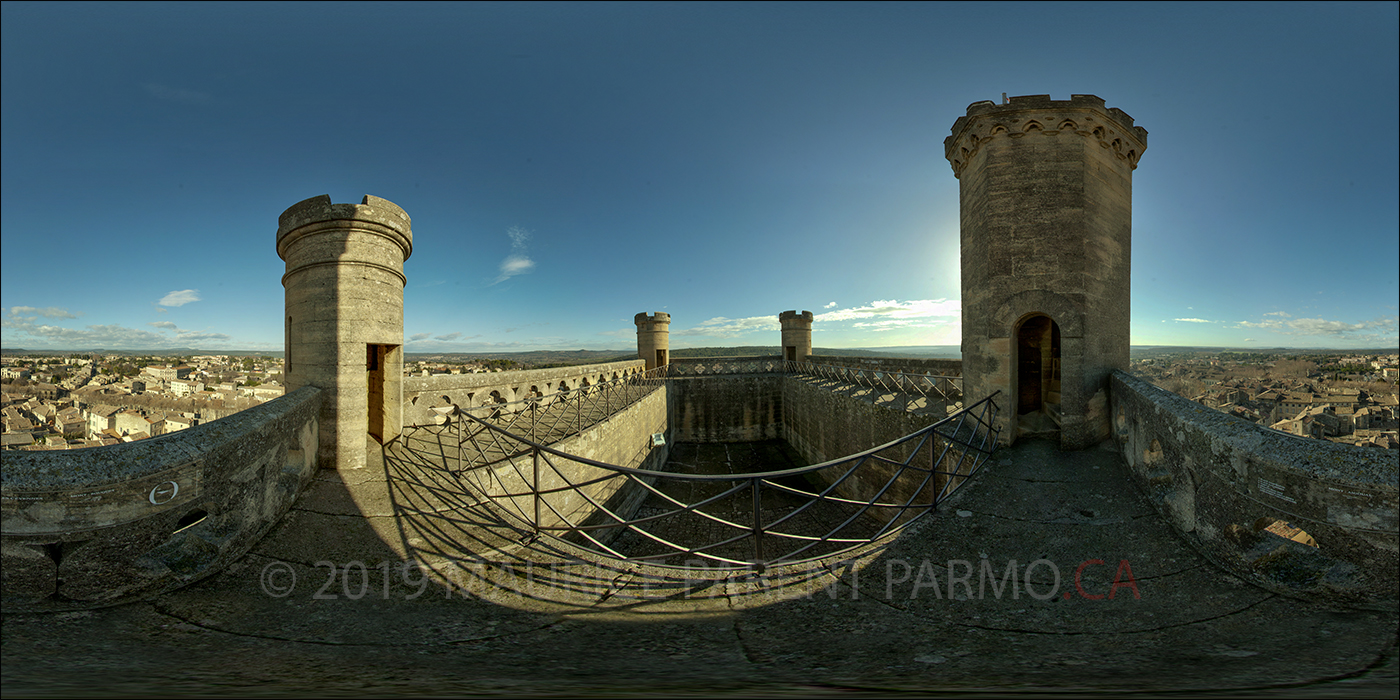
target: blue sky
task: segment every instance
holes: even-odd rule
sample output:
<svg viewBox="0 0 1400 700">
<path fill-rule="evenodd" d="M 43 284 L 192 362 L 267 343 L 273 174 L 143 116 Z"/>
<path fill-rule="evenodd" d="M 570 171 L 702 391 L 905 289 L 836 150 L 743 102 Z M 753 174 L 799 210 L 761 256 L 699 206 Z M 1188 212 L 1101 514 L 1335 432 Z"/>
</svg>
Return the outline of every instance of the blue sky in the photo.
<svg viewBox="0 0 1400 700">
<path fill-rule="evenodd" d="M 1092 93 L 1132 115 L 1151 135 L 1134 181 L 1133 344 L 1319 347 L 1396 346 L 1400 283 L 1396 116 L 1399 4 L 1371 4 L 583 4 L 75 4 L 6 2 L 3 6 L 3 118 L 0 123 L 3 343 L 8 348 L 223 348 L 281 350 L 282 265 L 274 246 L 277 215 L 293 203 L 322 193 L 349 203 L 368 193 L 394 201 L 412 215 L 415 253 L 406 263 L 405 332 L 409 352 L 635 348 L 635 312 L 670 312 L 673 347 L 777 344 L 780 311 L 811 309 L 817 347 L 957 344 L 960 340 L 957 182 L 942 154 L 942 141 L 969 103 L 1009 95 Z"/>
</svg>

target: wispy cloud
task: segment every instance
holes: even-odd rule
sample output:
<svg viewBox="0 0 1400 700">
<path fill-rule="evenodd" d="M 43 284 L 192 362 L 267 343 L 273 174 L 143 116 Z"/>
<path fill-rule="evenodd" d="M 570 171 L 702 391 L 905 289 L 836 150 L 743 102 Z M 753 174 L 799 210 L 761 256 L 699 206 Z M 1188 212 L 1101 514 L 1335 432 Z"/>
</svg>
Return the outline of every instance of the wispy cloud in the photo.
<svg viewBox="0 0 1400 700">
<path fill-rule="evenodd" d="M 1277 316 L 1283 318 L 1291 318 L 1291 315 L 1289 313 L 1282 311 L 1277 311 L 1273 312 L 1269 312 L 1262 315 L 1267 316 Z"/>
<path fill-rule="evenodd" d="M 190 289 L 169 292 L 157 304 L 166 307 L 178 307 L 201 300 L 197 289 Z"/>
<path fill-rule="evenodd" d="M 825 323 L 853 322 L 849 327 L 880 331 L 894 330 L 901 328 L 941 326 L 961 316 L 960 301 L 944 299 L 903 301 L 891 300 L 875 300 L 866 305 L 845 309 L 841 309 L 814 315 L 814 322 Z M 672 336 L 707 336 L 717 338 L 729 338 L 757 331 L 773 331 L 781 328 L 776 315 L 768 315 L 735 319 L 724 317 L 711 318 L 689 329 L 672 330 Z M 832 308 L 830 303 L 823 308 Z"/>
<path fill-rule="evenodd" d="M 409 336 L 408 341 L 411 342 L 423 341 L 431 337 L 431 333 L 417 333 Z"/>
<path fill-rule="evenodd" d="M 26 306 L 16 306 L 9 309 L 9 313 L 14 316 L 42 317 L 46 318 L 63 319 L 73 319 L 78 318 L 80 314 L 75 314 L 65 309 L 57 307 L 47 307 L 41 308 Z"/>
<path fill-rule="evenodd" d="M 1250 328 L 1270 330 L 1288 335 L 1318 337 L 1342 340 L 1370 342 L 1394 342 L 1397 336 L 1397 316 L 1383 317 L 1368 321 L 1354 323 L 1318 318 L 1300 318 L 1294 319 L 1284 312 L 1272 312 L 1264 316 L 1279 316 L 1279 318 L 1265 319 L 1257 322 L 1237 321 L 1236 328 Z"/>
<path fill-rule="evenodd" d="M 183 104 L 200 105 L 210 104 L 212 97 L 206 93 L 176 88 L 156 83 L 146 83 L 141 86 L 148 94 L 159 100 Z"/>
<path fill-rule="evenodd" d="M 461 338 L 462 334 L 463 333 L 457 332 L 447 334 L 443 335 L 434 337 L 435 340 L 444 341 L 452 341 Z"/>
<path fill-rule="evenodd" d="M 1208 320 L 1204 319 L 1194 318 L 1177 318 L 1172 320 L 1179 322 L 1202 323 L 1215 323 L 1215 321 Z"/>
<path fill-rule="evenodd" d="M 833 322 L 853 320 L 879 319 L 890 320 L 909 320 L 936 317 L 960 317 L 961 307 L 959 300 L 936 299 L 932 300 L 912 300 L 903 302 L 895 300 L 875 300 L 867 305 L 817 314 L 814 320 L 820 322 Z"/>
<path fill-rule="evenodd" d="M 207 347 L 227 346 L 232 339 L 229 335 L 208 330 L 196 331 L 182 330 L 169 322 L 153 322 L 148 324 L 165 332 L 129 328 L 115 324 L 91 325 L 81 329 L 75 329 L 35 323 L 34 318 L 9 315 L 0 321 L 6 331 L 7 344 L 68 349 L 100 348 L 127 349 L 160 349 L 186 346 Z"/>
<path fill-rule="evenodd" d="M 833 301 L 828 303 L 822 308 L 833 308 L 837 306 L 837 302 Z"/>
<path fill-rule="evenodd" d="M 776 315 L 751 317 L 736 319 L 724 317 L 715 317 L 704 321 L 692 328 L 671 331 L 672 336 L 706 336 L 718 338 L 731 338 L 744 334 L 756 331 L 767 331 L 780 330 L 781 326 Z"/>
<path fill-rule="evenodd" d="M 513 226 L 506 232 L 511 241 L 511 252 L 500 264 L 498 277 L 489 286 L 498 284 L 514 276 L 530 272 L 535 266 L 535 262 L 528 255 L 527 245 L 532 233 L 518 226 Z"/>
</svg>

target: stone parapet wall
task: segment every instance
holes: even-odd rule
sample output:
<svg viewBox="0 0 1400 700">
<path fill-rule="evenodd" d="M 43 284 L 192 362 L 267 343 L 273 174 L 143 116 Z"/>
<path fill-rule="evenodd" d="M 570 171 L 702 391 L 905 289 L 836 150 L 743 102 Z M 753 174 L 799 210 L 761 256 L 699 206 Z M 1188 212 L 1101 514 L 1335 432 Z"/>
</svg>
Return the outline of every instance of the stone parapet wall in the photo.
<svg viewBox="0 0 1400 700">
<path fill-rule="evenodd" d="M 928 359 L 839 356 L 810 355 L 806 361 L 815 364 L 850 367 L 916 374 L 928 374 L 942 376 L 962 376 L 962 361 L 958 359 Z"/>
<path fill-rule="evenodd" d="M 616 362 L 554 368 L 466 374 L 447 374 L 424 377 L 405 377 L 404 382 L 403 425 L 424 425 L 433 423 L 437 415 L 430 408 L 454 405 L 464 409 L 496 402 L 493 391 L 505 402 L 521 401 L 529 397 L 532 387 L 543 397 L 549 397 L 561 391 L 560 384 L 566 385 L 568 391 L 578 390 L 586 381 L 589 386 L 641 373 L 646 365 L 641 359 Z"/>
<path fill-rule="evenodd" d="M 492 496 L 494 504 L 526 522 L 534 521 L 535 501 L 530 495 L 502 496 L 506 494 L 526 494 L 536 490 L 548 492 L 541 495 L 539 525 L 546 527 L 562 526 L 567 523 L 596 525 L 611 522 L 597 509 L 597 503 L 624 517 L 630 517 L 650 493 L 634 481 L 615 472 L 583 462 L 541 452 L 538 489 L 532 489 L 535 465 L 531 454 L 525 454 L 491 469 L 491 475 L 468 474 L 482 492 Z M 667 412 L 668 388 L 663 385 L 628 407 L 577 434 L 549 446 L 554 450 L 584 459 L 628 468 L 662 471 L 669 453 L 669 439 L 660 445 L 653 444 L 653 434 L 668 434 Z M 616 535 L 617 531 L 595 531 L 593 536 L 605 541 Z M 595 481 L 577 489 L 568 487 Z"/>
<path fill-rule="evenodd" d="M 133 601 L 180 587 L 214 573 L 244 554 L 285 514 L 317 468 L 318 418 L 326 393 L 309 385 L 265 404 L 216 421 L 165 436 L 115 446 L 56 452 L 7 452 L 0 456 L 0 516 L 3 556 L 3 606 L 6 612 L 85 609 Z"/>
<path fill-rule="evenodd" d="M 771 373 L 784 373 L 788 368 L 781 356 L 771 355 L 769 356 L 727 356 L 673 359 L 667 369 L 667 377 Z"/>
<path fill-rule="evenodd" d="M 1355 605 L 1393 610 L 1397 608 L 1397 549 L 1397 487 L 1400 483 L 1400 463 L 1393 452 L 1300 438 L 1264 428 L 1176 396 L 1119 370 L 1111 375 L 1111 404 L 1117 442 L 1136 482 L 1162 513 L 1212 560 L 1254 583 L 1280 593 L 1314 599 L 1320 597 Z M 1278 520 L 1311 536 L 1316 548 L 1274 533 L 1292 531 L 1272 525 Z"/>
<path fill-rule="evenodd" d="M 916 413 L 879 405 L 846 392 L 829 390 L 797 379 L 785 378 L 781 385 L 784 437 L 810 465 L 852 455 L 896 440 L 935 423 L 943 417 L 932 413 Z M 858 501 L 870 500 L 875 497 L 895 473 L 896 466 L 869 461 L 837 488 L 839 495 Z M 907 478 L 886 493 L 882 500 L 904 502 L 916 496 L 917 479 Z M 893 459 L 907 459 L 907 451 L 903 449 L 881 455 Z M 822 470 L 820 476 L 836 478 L 843 470 Z M 918 445 L 916 441 L 904 447 L 911 450 Z M 933 494 L 918 494 L 929 501 Z M 871 516 L 880 517 L 882 512 L 872 511 Z"/>
<path fill-rule="evenodd" d="M 786 376 L 776 373 L 758 373 L 669 378 L 667 382 L 671 394 L 670 423 L 674 440 L 678 442 L 745 442 L 781 438 L 783 434 L 782 386 Z"/>
</svg>

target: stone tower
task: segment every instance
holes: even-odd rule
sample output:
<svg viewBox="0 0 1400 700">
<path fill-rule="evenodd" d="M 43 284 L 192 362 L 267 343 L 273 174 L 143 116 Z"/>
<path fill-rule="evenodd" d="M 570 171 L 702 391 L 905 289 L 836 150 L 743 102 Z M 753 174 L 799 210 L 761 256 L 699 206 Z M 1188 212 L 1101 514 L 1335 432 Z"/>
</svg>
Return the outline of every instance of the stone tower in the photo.
<svg viewBox="0 0 1400 700">
<path fill-rule="evenodd" d="M 669 330 L 670 316 L 662 311 L 654 314 L 639 313 L 633 318 L 637 328 L 638 357 L 646 362 L 645 368 L 649 370 L 669 363 Z"/>
<path fill-rule="evenodd" d="M 1107 378 L 1114 368 L 1128 368 L 1132 174 L 1146 146 L 1146 133 L 1130 116 L 1093 95 L 1073 95 L 1067 102 L 1040 95 L 1015 97 L 1000 105 L 987 101 L 971 104 L 945 141 L 945 153 L 960 184 L 964 396 L 973 402 L 1001 389 L 1002 440 L 1014 441 L 1017 435 L 1058 432 L 1063 449 L 1080 449 L 1110 437 Z"/>
<path fill-rule="evenodd" d="M 789 361 L 805 361 L 812 353 L 812 339 L 811 334 L 814 317 L 812 312 L 803 310 L 800 315 L 794 310 L 783 311 L 779 316 L 781 327 L 781 340 L 783 348 L 783 359 Z"/>
<path fill-rule="evenodd" d="M 285 262 L 286 385 L 289 392 L 307 384 L 320 388 L 328 394 L 320 415 L 319 464 L 348 470 L 365 466 L 366 434 L 384 444 L 398 437 L 402 429 L 403 292 L 406 281 L 402 265 L 412 252 L 411 219 L 397 204 L 366 194 L 361 204 L 335 204 L 324 194 L 293 205 L 278 218 L 277 253 Z"/>
</svg>

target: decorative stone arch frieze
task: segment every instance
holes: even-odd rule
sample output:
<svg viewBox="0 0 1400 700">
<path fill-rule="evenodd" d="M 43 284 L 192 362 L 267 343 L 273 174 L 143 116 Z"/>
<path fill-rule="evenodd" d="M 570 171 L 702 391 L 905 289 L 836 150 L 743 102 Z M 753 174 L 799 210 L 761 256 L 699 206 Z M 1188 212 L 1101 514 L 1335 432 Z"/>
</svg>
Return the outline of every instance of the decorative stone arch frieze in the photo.
<svg viewBox="0 0 1400 700">
<path fill-rule="evenodd" d="M 1135 169 L 1139 155 L 1145 148 L 1147 131 L 1134 125 L 1132 118 L 1119 109 L 1105 107 L 1103 100 L 1091 95 L 1072 95 L 1070 100 L 1051 100 L 1048 95 L 1012 97 L 1006 104 L 999 105 L 989 101 L 979 102 L 969 106 L 967 116 L 959 118 L 945 144 L 945 154 L 953 168 L 955 176 L 960 178 L 963 168 L 988 144 L 1002 138 L 1020 139 L 1032 134 L 1042 135 L 1075 134 L 1093 140 Z M 1058 124 L 1058 128 L 1048 129 L 1045 124 Z"/>
</svg>

